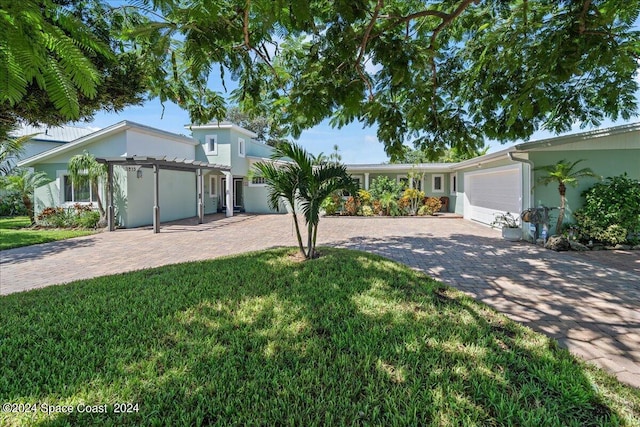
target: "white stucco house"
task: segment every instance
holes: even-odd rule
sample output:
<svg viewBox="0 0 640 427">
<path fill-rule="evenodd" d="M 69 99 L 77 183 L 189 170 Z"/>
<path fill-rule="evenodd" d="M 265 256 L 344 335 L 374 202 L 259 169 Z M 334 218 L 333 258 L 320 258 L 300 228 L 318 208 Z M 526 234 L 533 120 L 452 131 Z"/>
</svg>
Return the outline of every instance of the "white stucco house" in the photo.
<svg viewBox="0 0 640 427">
<path fill-rule="evenodd" d="M 121 227 L 135 227 L 152 224 L 154 220 L 154 196 L 159 198 L 159 222 L 218 212 L 233 216 L 233 212 L 271 213 L 267 203 L 267 188 L 261 177 L 251 172 L 254 162 L 270 159 L 272 148 L 254 140 L 256 134 L 230 123 L 218 123 L 199 126 L 187 126 L 192 136 L 178 135 L 128 121 L 124 121 L 106 128 L 82 135 L 70 141 L 60 141 L 46 151 L 42 151 L 20 161 L 19 165 L 46 172 L 53 182 L 35 191 L 36 212 L 48 206 L 62 206 L 78 202 L 87 203 L 96 199 L 89 188 L 77 188 L 70 182 L 66 169 L 69 158 L 86 150 L 106 162 L 111 162 L 113 173 L 111 177 L 113 216 Z M 625 172 L 632 178 L 640 179 L 640 122 L 615 127 L 519 144 L 470 160 L 458 163 L 394 164 L 350 164 L 346 167 L 362 188 L 368 189 L 372 180 L 384 175 L 420 188 L 429 196 L 449 198 L 448 211 L 460 214 L 466 219 L 488 224 L 492 222 L 496 213 L 506 212 L 517 213 L 538 205 L 557 206 L 559 202 L 557 187 L 536 185 L 540 172 L 535 172 L 534 168 L 564 159 L 572 161 L 583 158 L 582 167 L 589 167 L 603 177 L 620 175 Z M 580 192 L 594 184 L 595 179 L 583 179 L 578 188 L 568 190 L 567 221 L 580 203 Z M 100 191 L 107 200 L 109 183 L 100 183 Z M 155 164 L 159 168 L 157 188 L 154 192 Z"/>
</svg>

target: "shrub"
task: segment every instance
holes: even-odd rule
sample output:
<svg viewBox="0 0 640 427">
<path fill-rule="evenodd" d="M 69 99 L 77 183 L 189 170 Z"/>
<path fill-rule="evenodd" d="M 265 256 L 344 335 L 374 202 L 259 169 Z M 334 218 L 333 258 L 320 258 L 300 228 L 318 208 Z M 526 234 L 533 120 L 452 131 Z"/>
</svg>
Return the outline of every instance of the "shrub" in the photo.
<svg viewBox="0 0 640 427">
<path fill-rule="evenodd" d="M 57 207 L 46 207 L 37 217 L 37 223 L 42 226 L 56 228 L 71 228 L 75 227 L 90 228 L 96 228 L 100 218 L 99 212 L 93 210 L 93 204 L 83 205 L 77 203 L 72 207 L 67 208 Z"/>
<path fill-rule="evenodd" d="M 362 205 L 365 206 L 370 206 L 372 202 L 372 196 L 370 192 L 366 190 L 362 189 L 361 188 L 358 192 L 358 197 L 360 200 Z"/>
<path fill-rule="evenodd" d="M 425 197 L 424 200 L 424 204 L 418 210 L 418 215 L 433 215 L 441 209 L 442 204 L 439 198 L 433 197 Z"/>
<path fill-rule="evenodd" d="M 382 210 L 382 205 L 379 200 L 373 200 L 372 205 L 372 210 L 375 215 L 379 215 L 382 214 L 383 208 Z"/>
<path fill-rule="evenodd" d="M 12 216 L 27 215 L 27 210 L 25 206 L 19 193 L 15 191 L 4 190 L 0 196 L 0 216 Z"/>
<path fill-rule="evenodd" d="M 414 188 L 408 188 L 404 190 L 399 205 L 407 214 L 412 215 L 416 215 L 420 206 L 422 205 L 423 200 L 425 196 L 424 192 Z"/>
<path fill-rule="evenodd" d="M 620 176 L 607 178 L 605 182 L 598 183 L 581 194 L 585 199 L 585 205 L 575 213 L 575 219 L 582 233 L 589 239 L 593 239 L 610 244 L 616 244 L 624 242 L 631 235 L 635 235 L 640 232 L 640 181 L 630 178 L 625 174 Z"/>
<path fill-rule="evenodd" d="M 394 199 L 398 199 L 403 191 L 403 187 L 401 183 L 397 182 L 395 179 L 391 179 L 385 176 L 382 176 L 377 178 L 372 181 L 369 190 L 370 194 L 373 199 L 380 200 L 385 193 L 391 194 Z"/>
<path fill-rule="evenodd" d="M 357 215 L 358 210 L 360 206 L 360 200 L 352 196 L 351 195 L 344 203 L 344 207 L 343 214 L 353 216 Z"/>
<path fill-rule="evenodd" d="M 363 216 L 374 216 L 374 211 L 372 207 L 367 205 L 365 205 L 361 207 L 361 212 Z"/>
<path fill-rule="evenodd" d="M 341 198 L 334 194 L 333 194 L 328 197 L 322 202 L 321 207 L 325 212 L 325 215 L 335 215 L 341 206 Z"/>
<path fill-rule="evenodd" d="M 96 211 L 86 211 L 76 216 L 75 224 L 80 227 L 90 229 L 95 229 L 100 219 L 100 213 Z"/>
</svg>

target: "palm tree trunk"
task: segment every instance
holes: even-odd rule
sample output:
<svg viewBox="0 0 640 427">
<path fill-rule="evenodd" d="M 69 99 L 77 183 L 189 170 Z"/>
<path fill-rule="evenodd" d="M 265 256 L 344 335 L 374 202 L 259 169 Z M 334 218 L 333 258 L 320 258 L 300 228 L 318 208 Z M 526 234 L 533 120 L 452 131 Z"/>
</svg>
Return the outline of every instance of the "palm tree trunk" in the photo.
<svg viewBox="0 0 640 427">
<path fill-rule="evenodd" d="M 106 213 L 104 209 L 98 189 L 97 183 L 93 182 L 92 183 L 93 191 L 96 196 L 97 206 L 98 204 L 98 210 L 100 214 L 100 219 L 101 221 L 105 219 L 106 217 Z"/>
<path fill-rule="evenodd" d="M 34 211 L 33 204 L 31 201 L 30 197 L 26 196 L 23 196 L 22 199 L 24 205 L 27 211 L 27 214 L 30 220 L 31 224 L 35 224 Z"/>
<path fill-rule="evenodd" d="M 566 188 L 565 184 L 561 182 L 558 188 L 560 195 L 561 200 L 561 204 L 556 225 L 555 234 L 560 235 L 561 233 L 561 229 L 564 217 L 566 202 Z"/>
<path fill-rule="evenodd" d="M 316 252 L 316 247 L 317 233 L 319 224 L 315 224 L 314 228 L 313 237 L 313 243 L 312 241 L 313 247 L 313 251 L 314 257 Z"/>
<path fill-rule="evenodd" d="M 296 231 L 296 234 L 300 251 L 302 255 L 306 258 L 307 256 L 303 245 L 302 240 L 301 234 L 297 218 L 295 211 L 292 212 L 292 213 Z"/>
<path fill-rule="evenodd" d="M 313 240 L 313 226 L 311 222 L 310 222 L 308 226 L 308 246 L 307 259 L 313 259 L 314 255 L 314 249 L 312 244 Z"/>
</svg>

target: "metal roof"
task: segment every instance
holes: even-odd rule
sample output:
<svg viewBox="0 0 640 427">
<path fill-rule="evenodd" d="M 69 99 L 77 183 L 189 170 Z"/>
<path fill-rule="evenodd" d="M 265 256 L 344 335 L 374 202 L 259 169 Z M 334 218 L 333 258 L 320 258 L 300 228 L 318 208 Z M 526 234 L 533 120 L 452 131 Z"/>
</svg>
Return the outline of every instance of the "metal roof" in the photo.
<svg viewBox="0 0 640 427">
<path fill-rule="evenodd" d="M 222 165 L 182 158 L 167 158 L 166 156 L 158 157 L 135 156 L 131 157 L 95 158 L 98 163 L 126 166 L 125 165 L 148 167 L 156 165 L 163 169 L 177 170 L 182 171 L 194 171 L 198 169 L 213 169 L 227 171 L 231 170 L 230 166 Z"/>
<path fill-rule="evenodd" d="M 12 137 L 19 137 L 27 135 L 37 134 L 31 139 L 34 140 L 67 143 L 97 131 L 99 128 L 80 127 L 64 125 L 63 126 L 31 125 L 22 123 L 20 127 L 9 134 Z"/>
</svg>

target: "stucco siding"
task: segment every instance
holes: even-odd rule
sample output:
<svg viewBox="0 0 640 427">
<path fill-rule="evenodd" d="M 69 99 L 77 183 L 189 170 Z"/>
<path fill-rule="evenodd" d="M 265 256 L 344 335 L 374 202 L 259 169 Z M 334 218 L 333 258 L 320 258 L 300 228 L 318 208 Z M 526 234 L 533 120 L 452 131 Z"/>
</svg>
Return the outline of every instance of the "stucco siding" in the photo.
<svg viewBox="0 0 640 427">
<path fill-rule="evenodd" d="M 102 138 L 102 139 L 92 142 L 89 146 L 82 146 L 55 156 L 45 160 L 40 164 L 61 163 L 68 164 L 70 158 L 86 150 L 96 157 L 113 157 L 120 156 L 126 153 L 127 144 L 125 131 Z"/>
<path fill-rule="evenodd" d="M 577 165 L 578 169 L 590 167 L 596 174 L 605 178 L 621 175 L 625 170 L 631 178 L 640 179 L 640 148 L 621 150 L 579 150 L 536 152 L 529 153 L 535 168 L 547 165 L 552 165 L 563 159 L 570 161 L 584 160 Z M 556 207 L 560 205 L 560 197 L 557 184 L 553 183 L 546 186 L 538 183 L 538 179 L 546 174 L 544 171 L 534 171 L 534 193 L 533 198 L 535 206 L 541 205 Z M 573 222 L 573 212 L 582 206 L 583 202 L 581 195 L 583 191 L 593 186 L 599 180 L 587 177 L 579 180 L 577 187 L 568 186 L 566 193 L 567 204 L 565 214 L 565 222 Z"/>
<path fill-rule="evenodd" d="M 53 207 L 61 205 L 60 201 L 61 187 L 61 178 L 58 178 L 49 183 L 35 189 L 34 194 L 34 211 L 36 216 L 48 207 Z"/>
<path fill-rule="evenodd" d="M 196 216 L 196 180 L 195 173 L 166 170 L 160 170 L 160 188 L 159 195 L 160 221 L 163 222 Z M 137 178 L 135 172 L 127 172 L 127 213 L 125 227 L 130 228 L 153 224 L 153 216 L 154 196 L 153 191 L 154 175 L 152 169 L 144 168 L 142 178 Z"/>
<path fill-rule="evenodd" d="M 157 135 L 153 135 L 141 132 L 134 129 L 130 129 L 126 131 L 126 151 L 127 156 L 142 156 L 159 157 L 164 156 L 168 159 L 178 158 L 191 159 L 195 159 L 195 146 L 186 141 L 182 142 L 163 138 Z"/>
<path fill-rule="evenodd" d="M 275 212 L 268 207 L 267 199 L 268 195 L 268 187 L 253 187 L 249 186 L 244 188 L 244 207 L 246 212 L 251 213 L 273 213 Z M 287 211 L 281 209 L 280 212 L 282 213 Z"/>
</svg>

